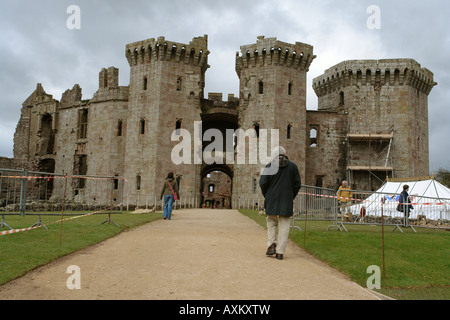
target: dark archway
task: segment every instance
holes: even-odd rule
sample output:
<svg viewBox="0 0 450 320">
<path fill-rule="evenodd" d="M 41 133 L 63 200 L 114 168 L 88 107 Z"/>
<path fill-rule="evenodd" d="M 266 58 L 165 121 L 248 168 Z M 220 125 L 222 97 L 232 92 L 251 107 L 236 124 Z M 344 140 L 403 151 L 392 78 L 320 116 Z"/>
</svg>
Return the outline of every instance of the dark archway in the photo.
<svg viewBox="0 0 450 320">
<path fill-rule="evenodd" d="M 214 164 L 212 165 L 204 165 L 201 174 L 201 187 L 200 191 L 201 199 L 201 206 L 205 207 L 223 209 L 232 209 L 232 204 L 231 199 L 233 187 L 233 169 L 227 165 Z"/>
<path fill-rule="evenodd" d="M 222 163 L 216 163 L 208 164 L 204 162 L 201 168 L 201 182 L 200 184 L 201 206 L 207 206 L 217 208 L 231 209 L 231 204 L 232 186 L 234 173 L 233 168 L 233 164 L 227 164 L 225 157 Z M 204 100 L 203 112 L 201 116 L 202 120 L 202 136 L 205 136 L 205 132 L 211 129 L 219 130 L 223 139 L 222 151 L 224 152 L 232 150 L 234 158 L 234 138 L 230 140 L 229 136 L 227 140 L 227 130 L 235 130 L 239 128 L 238 123 L 238 113 L 235 104 L 228 102 L 221 102 L 209 100 Z M 213 142 L 211 141 L 203 141 L 203 150 Z M 210 192 L 210 186 L 214 186 Z"/>
</svg>

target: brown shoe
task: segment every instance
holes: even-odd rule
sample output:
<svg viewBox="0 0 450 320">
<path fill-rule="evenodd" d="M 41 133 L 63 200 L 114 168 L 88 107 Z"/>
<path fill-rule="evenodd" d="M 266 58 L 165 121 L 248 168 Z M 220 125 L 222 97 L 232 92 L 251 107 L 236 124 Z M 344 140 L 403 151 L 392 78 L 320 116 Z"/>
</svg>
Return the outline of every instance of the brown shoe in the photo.
<svg viewBox="0 0 450 320">
<path fill-rule="evenodd" d="M 276 259 L 281 260 L 283 260 L 283 254 L 276 254 Z"/>
<path fill-rule="evenodd" d="M 267 250 L 266 255 L 269 256 L 276 254 L 276 245 L 274 242 Z"/>
</svg>

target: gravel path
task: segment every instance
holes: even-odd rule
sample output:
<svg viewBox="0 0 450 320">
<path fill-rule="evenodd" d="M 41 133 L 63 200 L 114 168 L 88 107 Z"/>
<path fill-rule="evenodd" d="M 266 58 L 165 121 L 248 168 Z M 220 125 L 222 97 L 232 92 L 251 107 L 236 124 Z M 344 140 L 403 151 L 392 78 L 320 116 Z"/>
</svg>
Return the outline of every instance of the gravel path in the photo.
<svg viewBox="0 0 450 320">
<path fill-rule="evenodd" d="M 266 230 L 235 210 L 178 210 L 173 213 L 172 220 L 155 221 L 58 260 L 36 270 L 0 288 L 0 300 L 6 299 L 69 300 L 75 299 L 96 300 L 134 299 L 171 300 L 269 300 L 349 299 L 368 300 L 379 299 L 373 293 L 350 281 L 347 277 L 311 256 L 291 242 L 282 261 L 266 256 Z M 73 265 L 79 266 L 81 274 L 81 290 L 71 290 L 67 289 L 67 268 Z"/>
</svg>

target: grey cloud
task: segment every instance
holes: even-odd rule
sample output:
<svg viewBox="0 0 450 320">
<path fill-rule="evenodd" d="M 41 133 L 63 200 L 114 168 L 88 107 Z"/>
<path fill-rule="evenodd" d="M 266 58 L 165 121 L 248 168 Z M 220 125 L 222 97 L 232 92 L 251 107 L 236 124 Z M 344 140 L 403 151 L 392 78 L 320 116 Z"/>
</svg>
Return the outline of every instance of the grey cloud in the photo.
<svg viewBox="0 0 450 320">
<path fill-rule="evenodd" d="M 274 37 L 287 42 L 301 41 L 313 45 L 318 57 L 311 67 L 308 82 L 334 64 L 346 59 L 387 58 L 406 57 L 416 59 L 422 66 L 432 70 L 439 85 L 433 89 L 429 98 L 430 140 L 430 161 L 433 167 L 450 167 L 447 154 L 450 147 L 450 129 L 448 125 L 450 114 L 447 104 L 450 99 L 448 57 L 450 53 L 450 44 L 447 24 L 450 4 L 443 1 L 414 2 L 401 0 L 391 1 L 376 1 L 381 10 L 382 30 L 367 30 L 367 6 L 374 4 L 372 0 L 276 1 L 182 0 L 151 1 L 145 0 L 122 1 L 114 0 L 79 1 L 73 0 L 53 1 L 5 0 L 0 3 L 0 27 L 3 31 L 0 35 L 0 109 L 2 113 L 1 121 L 0 156 L 12 156 L 12 135 L 19 118 L 21 104 L 35 89 L 36 83 L 41 82 L 48 93 L 59 99 L 62 92 L 77 83 L 83 88 L 83 99 L 90 99 L 97 89 L 99 71 L 105 67 L 114 66 L 120 68 L 120 85 L 127 85 L 129 80 L 129 67 L 124 55 L 125 44 L 144 39 L 161 36 L 177 42 L 187 42 L 194 37 L 209 34 L 210 67 L 206 75 L 207 84 L 206 91 L 238 94 L 238 79 L 234 69 L 234 55 L 241 45 L 254 43 L 259 35 Z M 81 30 L 68 30 L 65 26 L 67 17 L 66 8 L 73 4 L 81 7 Z M 308 89 L 308 108 L 314 108 L 317 104 L 317 99 L 310 85 Z"/>
</svg>

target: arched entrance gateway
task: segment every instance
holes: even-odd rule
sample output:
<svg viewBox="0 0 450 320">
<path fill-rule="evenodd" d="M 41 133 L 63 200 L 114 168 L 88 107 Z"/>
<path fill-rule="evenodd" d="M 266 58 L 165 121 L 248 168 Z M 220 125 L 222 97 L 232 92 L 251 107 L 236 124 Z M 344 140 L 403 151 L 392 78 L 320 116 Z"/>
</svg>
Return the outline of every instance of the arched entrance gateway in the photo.
<svg viewBox="0 0 450 320">
<path fill-rule="evenodd" d="M 232 209 L 231 203 L 233 175 L 232 168 L 226 165 L 205 165 L 201 174 L 202 179 L 201 182 L 201 203 L 202 207 L 222 209 Z"/>
<path fill-rule="evenodd" d="M 238 100 L 231 95 L 226 102 L 222 101 L 222 94 L 213 94 L 209 93 L 208 100 L 202 100 L 202 137 L 208 136 L 208 130 L 216 130 L 220 131 L 223 138 L 222 151 L 221 155 L 217 153 L 217 149 L 211 150 L 210 146 L 215 140 L 211 138 L 212 141 L 203 141 L 203 152 L 210 151 L 212 156 L 217 159 L 218 154 L 223 161 L 216 161 L 203 157 L 201 172 L 200 195 L 201 199 L 200 203 L 201 207 L 205 207 L 223 209 L 231 209 L 232 186 L 234 173 L 233 164 L 226 163 L 226 150 L 233 150 L 233 159 L 234 157 L 234 139 L 227 139 L 227 130 L 230 129 L 234 131 L 238 128 L 238 111 L 237 113 Z M 233 146 L 227 145 L 228 144 L 233 144 Z"/>
</svg>

